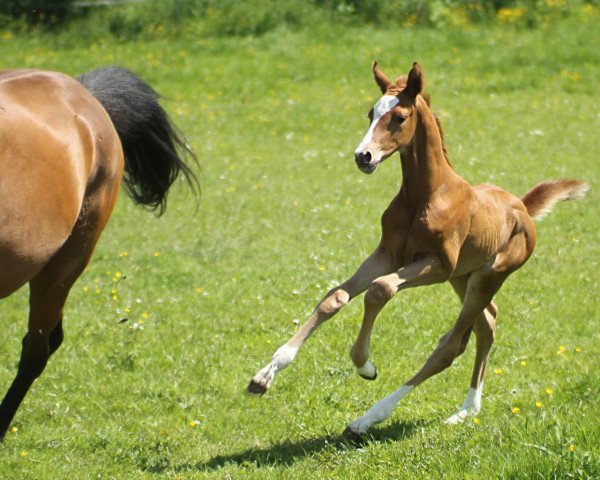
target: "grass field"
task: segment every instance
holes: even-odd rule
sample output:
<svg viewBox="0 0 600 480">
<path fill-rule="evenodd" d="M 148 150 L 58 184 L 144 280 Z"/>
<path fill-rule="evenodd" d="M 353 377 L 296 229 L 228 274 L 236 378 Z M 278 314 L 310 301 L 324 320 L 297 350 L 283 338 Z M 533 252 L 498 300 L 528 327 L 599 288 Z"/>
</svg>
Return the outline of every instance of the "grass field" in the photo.
<svg viewBox="0 0 600 480">
<path fill-rule="evenodd" d="M 0 68 L 35 67 L 77 74 L 101 65 L 119 63 L 137 72 L 170 100 L 163 103 L 198 152 L 203 193 L 198 211 L 182 184 L 172 193 L 166 215 L 157 219 L 122 196 L 90 266 L 73 289 L 65 314 L 65 342 L 26 398 L 0 451 L 0 479 L 270 478 L 384 479 L 600 478 L 600 375 L 598 294 L 600 143 L 600 16 L 594 11 L 535 31 L 495 27 L 434 30 L 414 28 L 390 30 L 328 26 L 298 32 L 278 31 L 259 38 L 210 39 L 190 37 L 123 43 L 108 40 L 79 44 L 73 37 L 1 36 Z M 473 344 L 449 369 L 412 392 L 360 448 L 346 444 L 340 435 L 346 425 L 413 374 L 453 322 L 459 306 L 448 285 L 406 291 L 389 303 L 376 324 L 371 352 L 380 378 L 366 383 L 356 375 L 347 353 L 357 333 L 363 304 L 359 298 L 314 335 L 264 398 L 249 398 L 244 391 L 251 376 L 294 331 L 330 287 L 348 277 L 379 242 L 379 217 L 400 186 L 399 159 L 391 158 L 370 177 L 355 167 L 352 153 L 367 129 L 367 113 L 379 96 L 369 69 L 374 57 L 390 77 L 406 73 L 415 59 L 423 66 L 434 110 L 442 117 L 451 160 L 459 173 L 472 183 L 492 182 L 520 195 L 543 179 L 574 177 L 588 180 L 593 187 L 582 202 L 561 204 L 538 227 L 538 248 L 526 266 L 512 276 L 496 298 L 500 310 L 497 339 L 492 351 L 481 415 L 453 428 L 441 423 L 465 400 L 474 354 Z M 1 302 L 0 391 L 4 392 L 14 375 L 26 323 L 27 289 Z"/>
</svg>

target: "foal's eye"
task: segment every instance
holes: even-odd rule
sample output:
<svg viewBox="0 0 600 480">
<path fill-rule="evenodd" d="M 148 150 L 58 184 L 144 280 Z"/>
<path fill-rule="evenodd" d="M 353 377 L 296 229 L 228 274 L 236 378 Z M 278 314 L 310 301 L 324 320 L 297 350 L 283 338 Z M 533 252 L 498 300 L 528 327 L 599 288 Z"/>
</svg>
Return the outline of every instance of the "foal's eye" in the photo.
<svg viewBox="0 0 600 480">
<path fill-rule="evenodd" d="M 399 124 L 402 124 L 406 119 L 406 117 L 398 115 L 396 116 L 395 117 Z"/>
</svg>

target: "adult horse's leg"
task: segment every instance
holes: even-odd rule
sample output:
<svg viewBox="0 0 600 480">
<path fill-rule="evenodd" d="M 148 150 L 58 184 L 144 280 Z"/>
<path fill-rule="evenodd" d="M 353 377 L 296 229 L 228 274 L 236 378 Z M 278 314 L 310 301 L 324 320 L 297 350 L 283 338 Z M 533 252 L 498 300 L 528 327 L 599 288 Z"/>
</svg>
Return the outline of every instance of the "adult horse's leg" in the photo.
<svg viewBox="0 0 600 480">
<path fill-rule="evenodd" d="M 332 317 L 354 297 L 366 290 L 374 279 L 391 271 L 394 267 L 393 259 L 384 249 L 379 248 L 367 258 L 350 279 L 329 291 L 314 310 L 309 318 L 290 340 L 278 349 L 274 354 L 270 362 L 253 377 L 248 386 L 248 391 L 253 394 L 263 395 L 271 384 L 276 373 L 286 367 L 291 363 L 299 349 L 313 332 L 323 323 Z"/>
<path fill-rule="evenodd" d="M 462 422 L 468 415 L 475 415 L 481 410 L 481 401 L 483 385 L 483 378 L 489 353 L 495 337 L 496 325 L 496 320 L 498 309 L 494 303 L 490 302 L 479 317 L 476 320 L 473 327 L 476 337 L 476 346 L 475 361 L 471 379 L 470 387 L 465 400 L 458 412 L 447 419 L 445 423 L 452 424 L 456 424 Z M 467 290 L 467 277 L 454 278 L 450 281 L 459 298 L 463 301 Z"/>
<path fill-rule="evenodd" d="M 365 296 L 364 301 L 364 317 L 358 336 L 351 350 L 351 357 L 360 376 L 371 381 L 377 377 L 377 371 L 375 366 L 369 359 L 369 348 L 371 333 L 376 317 L 390 299 L 401 289 L 427 284 L 434 283 L 445 280 L 447 275 L 440 268 L 439 260 L 434 256 L 430 256 L 404 267 L 398 272 L 384 276 L 375 280 Z"/>
<path fill-rule="evenodd" d="M 21 356 L 16 377 L 0 405 L 0 439 L 3 438 L 20 404 L 34 381 L 43 371 L 49 358 L 59 347 L 63 341 L 62 311 L 71 287 L 79 277 L 87 265 L 115 204 L 120 183 L 119 171 L 112 172 L 112 178 L 108 173 L 103 176 L 103 182 L 91 185 L 88 189 L 80 215 L 68 239 L 44 267 L 30 282 L 30 306 L 28 331 L 24 338 Z"/>
<path fill-rule="evenodd" d="M 30 296 L 30 309 L 28 327 L 28 331 L 23 339 L 21 356 L 16 377 L 11 385 L 0 406 L 0 439 L 3 438 L 18 408 L 35 379 L 39 377 L 43 371 L 49 358 L 58 348 L 62 342 L 62 310 L 71 285 L 57 285 L 53 288 L 47 289 L 39 289 L 34 278 L 30 283 L 31 287 Z"/>
<path fill-rule="evenodd" d="M 392 412 L 401 399 L 417 386 L 432 376 L 442 371 L 451 365 L 455 358 L 464 351 L 465 341 L 476 320 L 488 305 L 508 274 L 500 274 L 486 270 L 478 272 L 474 272 L 469 278 L 464 302 L 457 320 L 451 330 L 440 339 L 439 344 L 416 375 L 410 379 L 396 391 L 378 402 L 364 415 L 349 425 L 344 434 L 351 438 L 363 434 L 374 424 L 384 421 Z M 410 286 L 417 286 L 413 282 Z M 389 288 L 395 287 L 393 283 Z"/>
</svg>

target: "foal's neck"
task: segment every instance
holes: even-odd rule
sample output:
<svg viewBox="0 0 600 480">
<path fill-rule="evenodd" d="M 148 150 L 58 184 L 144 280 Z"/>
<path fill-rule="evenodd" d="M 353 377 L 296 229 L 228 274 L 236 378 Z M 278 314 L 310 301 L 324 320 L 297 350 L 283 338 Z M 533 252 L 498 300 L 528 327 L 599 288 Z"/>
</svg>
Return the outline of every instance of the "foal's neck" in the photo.
<svg viewBox="0 0 600 480">
<path fill-rule="evenodd" d="M 449 186 L 458 176 L 449 163 L 444 153 L 441 134 L 434 116 L 423 99 L 417 96 L 416 117 L 417 123 L 415 133 L 411 142 L 401 153 L 402 172 L 403 176 L 401 192 L 410 202 L 426 202 L 441 185 Z"/>
</svg>

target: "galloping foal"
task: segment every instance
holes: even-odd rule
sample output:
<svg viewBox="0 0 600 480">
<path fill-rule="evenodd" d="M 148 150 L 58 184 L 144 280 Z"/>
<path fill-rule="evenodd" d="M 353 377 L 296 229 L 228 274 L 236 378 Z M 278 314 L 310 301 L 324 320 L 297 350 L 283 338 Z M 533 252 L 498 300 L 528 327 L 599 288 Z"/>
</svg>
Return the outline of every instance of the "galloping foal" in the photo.
<svg viewBox="0 0 600 480">
<path fill-rule="evenodd" d="M 383 307 L 395 294 L 403 289 L 449 281 L 463 304 L 454 326 L 440 339 L 437 347 L 419 371 L 396 391 L 378 402 L 366 414 L 347 426 L 345 433 L 349 438 L 365 433 L 372 425 L 384 421 L 403 397 L 422 382 L 448 367 L 465 349 L 472 331 L 476 336 L 475 363 L 466 400 L 457 413 L 448 419 L 447 423 L 457 423 L 480 410 L 484 371 L 491 346 L 494 340 L 497 308 L 491 300 L 508 276 L 524 264 L 532 253 L 536 243 L 536 233 L 533 221 L 546 215 L 557 201 L 582 197 L 589 186 L 584 181 L 562 180 L 540 183 L 521 199 L 491 184 L 471 186 L 454 171 L 447 158 L 440 124 L 430 110 L 428 100 L 422 96 L 424 74 L 416 62 L 407 77 L 393 83 L 378 69 L 376 61 L 372 66 L 375 80 L 383 95 L 369 113 L 370 128 L 355 152 L 356 165 L 364 173 L 372 173 L 379 164 L 395 152 L 401 152 L 402 188 L 381 217 L 382 237 L 379 245 L 350 279 L 330 291 L 318 305 L 308 320 L 289 341 L 277 350 L 269 363 L 254 376 L 247 388 L 251 394 L 264 394 L 271 384 L 276 373 L 291 363 L 299 349 L 316 328 L 335 314 L 354 297 L 366 290 L 363 322 L 350 354 L 359 375 L 371 381 L 377 377 L 377 370 L 369 358 L 369 343 L 374 321 Z"/>
<path fill-rule="evenodd" d="M 49 358 L 63 341 L 62 313 L 69 291 L 86 266 L 113 209 L 124 172 L 124 185 L 135 202 L 164 212 L 169 188 L 181 172 L 196 193 L 197 182 L 192 172 L 180 157 L 180 153 L 190 153 L 157 100 L 159 96 L 153 89 L 128 70 L 116 67 L 93 70 L 76 80 L 63 74 L 36 70 L 0 71 L 0 298 L 7 297 L 26 283 L 30 286 L 28 331 L 23 339 L 22 352 L 16 376 L 0 405 L 0 441 L 4 436 L 16 411 L 33 382 L 43 371 Z"/>
</svg>

